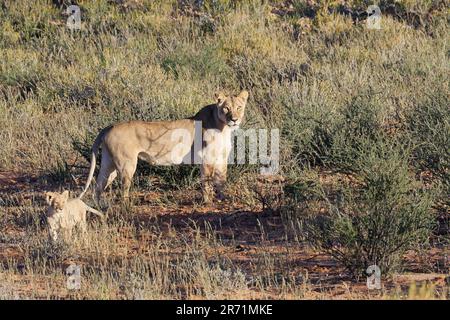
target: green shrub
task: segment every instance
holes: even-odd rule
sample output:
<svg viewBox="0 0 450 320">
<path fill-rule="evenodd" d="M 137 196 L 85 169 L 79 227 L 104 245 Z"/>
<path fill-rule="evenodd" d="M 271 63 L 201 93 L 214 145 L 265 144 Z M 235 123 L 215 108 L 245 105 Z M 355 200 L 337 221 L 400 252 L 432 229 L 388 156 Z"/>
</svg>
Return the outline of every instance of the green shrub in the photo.
<svg viewBox="0 0 450 320">
<path fill-rule="evenodd" d="M 413 107 L 412 110 L 405 115 L 406 133 L 406 138 L 411 140 L 414 146 L 413 155 L 413 163 L 419 170 L 429 170 L 439 178 L 444 185 L 446 191 L 447 197 L 450 192 L 450 115 L 448 103 L 448 95 L 439 92 L 426 98 L 424 102 Z"/>
<path fill-rule="evenodd" d="M 426 242 L 433 226 L 433 218 L 430 210 L 432 202 L 431 192 L 424 190 L 418 181 L 414 180 L 408 173 L 408 153 L 402 148 L 391 142 L 382 141 L 371 146 L 366 152 L 361 154 L 356 163 L 359 177 L 356 183 L 335 186 L 331 187 L 312 179 L 294 183 L 286 188 L 286 194 L 291 200 L 284 210 L 284 219 L 312 245 L 329 253 L 355 276 L 361 276 L 369 265 L 378 265 L 384 275 L 400 267 L 402 255 L 409 249 L 414 249 L 418 244 Z"/>
<path fill-rule="evenodd" d="M 369 98 L 360 96 L 353 98 L 343 107 L 332 112 L 333 108 L 319 101 L 306 108 L 299 108 L 295 106 L 289 107 L 286 118 L 285 129 L 286 138 L 292 141 L 294 146 L 294 152 L 297 156 L 298 164 L 323 165 L 338 171 L 354 172 L 356 162 L 361 152 L 367 145 L 375 142 L 384 135 L 380 115 L 382 107 L 368 95 Z"/>
</svg>

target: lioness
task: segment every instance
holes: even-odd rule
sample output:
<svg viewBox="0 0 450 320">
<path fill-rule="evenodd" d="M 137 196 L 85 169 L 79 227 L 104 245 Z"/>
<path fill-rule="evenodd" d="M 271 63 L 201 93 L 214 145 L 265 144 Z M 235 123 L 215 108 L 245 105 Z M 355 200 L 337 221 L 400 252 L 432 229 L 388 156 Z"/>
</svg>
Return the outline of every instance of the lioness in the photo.
<svg viewBox="0 0 450 320">
<path fill-rule="evenodd" d="M 67 190 L 62 193 L 50 192 L 45 193 L 46 201 L 48 203 L 49 207 L 47 211 L 47 221 L 49 225 L 51 237 L 53 241 L 57 241 L 61 232 L 66 239 L 71 237 L 73 228 L 77 226 L 84 232 L 86 231 L 86 212 L 89 211 L 103 218 L 103 214 L 96 210 L 86 205 L 80 198 L 81 196 L 75 199 L 69 199 L 69 193 Z"/>
<path fill-rule="evenodd" d="M 189 156 L 193 156 L 191 152 L 194 148 L 194 138 L 200 131 L 195 124 L 201 121 L 201 144 L 200 148 L 202 192 L 204 202 L 210 202 L 212 193 L 216 191 L 217 198 L 221 200 L 224 198 L 222 191 L 226 180 L 228 156 L 231 148 L 231 132 L 239 126 L 242 121 L 248 97 L 248 92 L 244 90 L 238 96 L 227 96 L 222 93 L 216 94 L 216 103 L 204 107 L 194 116 L 186 119 L 171 121 L 150 122 L 138 121 L 131 121 L 112 125 L 101 130 L 95 140 L 92 148 L 90 172 L 84 189 L 80 197 L 86 192 L 92 180 L 96 164 L 96 156 L 100 147 L 102 147 L 102 155 L 100 171 L 96 181 L 96 199 L 99 200 L 101 194 L 113 181 L 119 173 L 122 184 L 122 197 L 128 198 L 132 179 L 136 169 L 138 158 L 155 165 L 169 165 L 182 163 Z"/>
</svg>

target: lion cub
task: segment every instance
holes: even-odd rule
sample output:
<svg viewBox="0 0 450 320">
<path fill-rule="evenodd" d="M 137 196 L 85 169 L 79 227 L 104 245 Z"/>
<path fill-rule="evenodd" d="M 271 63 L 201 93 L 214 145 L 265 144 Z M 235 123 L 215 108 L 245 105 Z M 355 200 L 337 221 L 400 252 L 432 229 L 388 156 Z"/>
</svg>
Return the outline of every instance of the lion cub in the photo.
<svg viewBox="0 0 450 320">
<path fill-rule="evenodd" d="M 69 199 L 69 193 L 67 190 L 62 193 L 50 192 L 45 193 L 46 200 L 49 206 L 47 213 L 47 219 L 50 229 L 50 234 L 53 241 L 57 241 L 60 234 L 63 233 L 64 238 L 71 237 L 73 228 L 77 226 L 85 233 L 87 227 L 86 220 L 86 212 L 89 211 L 104 219 L 104 215 L 98 211 L 88 206 L 79 198 L 73 199 Z"/>
</svg>

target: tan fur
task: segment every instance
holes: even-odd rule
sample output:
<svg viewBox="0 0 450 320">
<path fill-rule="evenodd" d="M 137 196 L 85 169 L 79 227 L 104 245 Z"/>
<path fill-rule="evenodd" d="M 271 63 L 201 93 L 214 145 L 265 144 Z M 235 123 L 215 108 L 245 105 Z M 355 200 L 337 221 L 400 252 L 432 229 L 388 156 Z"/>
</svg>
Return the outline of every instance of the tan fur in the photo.
<svg viewBox="0 0 450 320">
<path fill-rule="evenodd" d="M 47 213 L 47 221 L 49 225 L 51 237 L 53 241 L 57 241 L 61 235 L 66 240 L 72 236 L 72 231 L 74 227 L 79 227 L 84 233 L 87 227 L 86 222 L 86 212 L 89 211 L 103 218 L 104 216 L 98 211 L 88 206 L 79 198 L 73 199 L 69 199 L 69 194 L 67 190 L 62 193 L 50 192 L 45 193 L 46 200 L 49 206 Z"/>
<path fill-rule="evenodd" d="M 248 92 L 244 90 L 237 96 L 226 96 L 222 93 L 216 94 L 216 103 L 204 107 L 193 117 L 181 120 L 156 122 L 134 121 L 116 124 L 103 129 L 96 138 L 92 149 L 90 173 L 84 189 L 80 197 L 87 191 L 93 177 L 98 150 L 102 146 L 102 159 L 100 171 L 96 183 L 96 196 L 98 200 L 100 195 L 113 181 L 118 174 L 121 178 L 124 199 L 129 196 L 129 189 L 137 166 L 138 158 L 156 165 L 166 165 L 179 164 L 190 152 L 194 141 L 195 127 L 194 121 L 201 121 L 203 135 L 209 137 L 204 143 L 202 152 L 207 149 L 201 169 L 203 188 L 203 194 L 205 201 L 210 201 L 211 190 L 215 187 L 219 198 L 223 198 L 222 189 L 226 179 L 227 160 L 231 144 L 231 131 L 237 128 L 242 121 L 248 96 Z M 177 134 L 181 128 L 185 134 Z M 209 149 L 208 146 L 215 146 Z"/>
</svg>

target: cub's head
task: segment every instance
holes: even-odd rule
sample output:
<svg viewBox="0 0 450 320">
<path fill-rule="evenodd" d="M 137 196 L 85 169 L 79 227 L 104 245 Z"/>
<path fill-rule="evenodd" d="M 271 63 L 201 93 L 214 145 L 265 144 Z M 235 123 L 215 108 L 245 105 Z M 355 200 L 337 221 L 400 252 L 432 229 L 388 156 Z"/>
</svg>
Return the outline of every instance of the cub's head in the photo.
<svg viewBox="0 0 450 320">
<path fill-rule="evenodd" d="M 220 121 L 224 123 L 230 127 L 235 127 L 239 126 L 242 121 L 249 93 L 244 89 L 239 95 L 235 96 L 225 96 L 225 94 L 221 93 L 216 94 L 217 105 L 218 111 L 218 116 Z"/>
<path fill-rule="evenodd" d="M 69 197 L 69 193 L 67 190 L 62 193 L 50 192 L 46 192 L 45 195 L 46 201 L 50 207 L 51 207 L 56 210 L 62 210 L 65 206 Z"/>
</svg>

